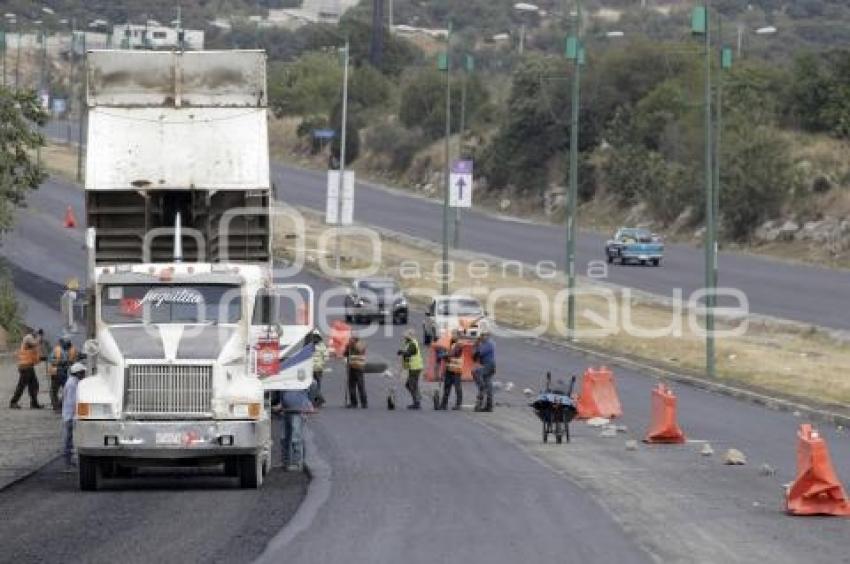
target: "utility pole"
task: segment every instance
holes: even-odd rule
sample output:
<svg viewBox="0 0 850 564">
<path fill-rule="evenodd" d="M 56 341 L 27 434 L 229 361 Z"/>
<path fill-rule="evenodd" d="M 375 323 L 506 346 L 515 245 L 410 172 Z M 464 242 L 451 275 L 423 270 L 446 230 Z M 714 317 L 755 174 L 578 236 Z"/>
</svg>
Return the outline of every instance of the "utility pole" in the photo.
<svg viewBox="0 0 850 564">
<path fill-rule="evenodd" d="M 343 50 L 344 60 L 343 89 L 340 143 L 340 156 L 338 184 L 336 233 L 335 242 L 335 264 L 337 273 L 341 272 L 341 254 L 340 227 L 342 223 L 344 180 L 346 165 L 347 121 L 349 65 L 350 44 L 347 39 Z"/>
<path fill-rule="evenodd" d="M 19 70 L 20 64 L 21 42 L 21 38 L 20 23 L 16 23 L 16 37 L 17 41 L 16 48 L 15 75 L 15 91 L 17 92 L 19 89 Z"/>
<path fill-rule="evenodd" d="M 85 62 L 86 60 L 86 33 L 83 29 L 82 36 L 82 54 L 78 64 L 79 95 L 78 122 L 77 172 L 76 176 L 77 182 L 83 182 L 83 149 L 86 106 L 86 93 L 87 75 Z"/>
<path fill-rule="evenodd" d="M 0 48 L 2 48 L 2 87 L 5 88 L 7 80 L 6 73 L 6 62 L 7 40 L 6 25 L 4 20 L 3 28 L 0 32 Z"/>
<path fill-rule="evenodd" d="M 706 218 L 705 249 L 705 293 L 706 369 L 706 373 L 709 378 L 714 378 L 716 374 L 715 357 L 714 322 L 715 289 L 717 262 L 716 231 L 716 203 L 714 191 L 712 156 L 713 150 L 719 150 L 719 143 L 716 149 L 712 142 L 712 76 L 711 72 L 712 60 L 710 22 L 710 0 L 703 0 L 702 6 L 695 8 L 692 21 L 692 31 L 696 34 L 702 34 L 704 39 L 705 72 L 704 97 L 705 113 L 704 117 L 705 145 L 705 214 Z"/>
<path fill-rule="evenodd" d="M 447 295 L 449 291 L 449 204 L 451 167 L 450 154 L 451 114 L 451 43 L 452 23 L 449 21 L 445 59 L 440 61 L 440 68 L 446 72 L 445 143 L 445 172 L 443 214 L 442 245 L 442 282 L 441 286 L 442 294 Z"/>
<path fill-rule="evenodd" d="M 566 266 L 568 282 L 567 321 L 568 332 L 567 339 L 572 342 L 575 338 L 576 322 L 576 302 L 575 298 L 576 276 L 576 258 L 578 179 L 578 152 L 579 134 L 581 66 L 584 62 L 584 50 L 581 40 L 581 0 L 576 0 L 576 11 L 572 38 L 568 39 L 567 46 L 567 57 L 574 61 L 574 71 L 572 85 L 572 111 L 570 131 L 570 158 L 567 224 L 567 247 Z"/>
<path fill-rule="evenodd" d="M 465 73 L 462 79 L 461 104 L 460 115 L 459 142 L 459 146 L 458 155 L 460 159 L 468 158 L 465 149 L 464 141 L 466 122 L 466 114 L 467 81 L 474 68 L 474 58 L 470 55 L 466 55 L 465 60 Z M 461 206 L 455 207 L 455 217 L 453 237 L 453 247 L 458 250 L 460 243 L 461 211 Z"/>
</svg>

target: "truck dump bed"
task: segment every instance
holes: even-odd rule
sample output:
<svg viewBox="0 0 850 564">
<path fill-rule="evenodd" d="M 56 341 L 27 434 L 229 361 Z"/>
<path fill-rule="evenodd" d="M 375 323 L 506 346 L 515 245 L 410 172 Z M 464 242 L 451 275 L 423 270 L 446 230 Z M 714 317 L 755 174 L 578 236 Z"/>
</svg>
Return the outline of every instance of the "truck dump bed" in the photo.
<svg viewBox="0 0 850 564">
<path fill-rule="evenodd" d="M 265 55 L 262 51 L 223 51 L 169 52 L 104 50 L 88 52 L 88 147 L 85 185 L 88 225 L 97 229 L 96 263 L 161 262 L 173 259 L 173 232 L 178 211 L 182 226 L 183 259 L 187 261 L 264 261 L 269 259 L 270 228 L 268 214 L 270 191 L 267 127 Z M 248 208 L 227 220 L 228 212 Z"/>
</svg>

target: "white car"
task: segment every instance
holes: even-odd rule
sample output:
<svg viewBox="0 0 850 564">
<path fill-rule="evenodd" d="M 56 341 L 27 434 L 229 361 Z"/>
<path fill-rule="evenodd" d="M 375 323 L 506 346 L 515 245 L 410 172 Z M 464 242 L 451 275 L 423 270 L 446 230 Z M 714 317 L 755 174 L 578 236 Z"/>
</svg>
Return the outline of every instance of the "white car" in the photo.
<svg viewBox="0 0 850 564">
<path fill-rule="evenodd" d="M 486 312 L 478 299 L 473 297 L 457 295 L 440 295 L 433 298 L 426 312 L 423 324 L 423 343 L 427 345 L 445 333 L 458 329 L 465 329 L 466 336 L 477 337 L 480 332 L 488 323 Z M 461 320 L 467 320 L 466 327 L 462 327 Z"/>
</svg>

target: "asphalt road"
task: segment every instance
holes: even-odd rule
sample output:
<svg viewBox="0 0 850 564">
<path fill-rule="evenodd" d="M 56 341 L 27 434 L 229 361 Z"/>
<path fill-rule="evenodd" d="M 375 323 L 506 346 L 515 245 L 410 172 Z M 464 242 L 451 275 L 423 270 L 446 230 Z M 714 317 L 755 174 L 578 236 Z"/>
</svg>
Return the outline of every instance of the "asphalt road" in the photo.
<svg viewBox="0 0 850 564">
<path fill-rule="evenodd" d="M 720 252 L 718 261 L 720 286 L 741 289 L 746 294 L 751 312 L 842 329 L 850 329 L 850 317 L 845 309 L 835 305 L 850 302 L 850 272 L 803 265 L 788 264 L 768 259 L 725 252 Z M 565 228 L 518 221 L 476 211 L 464 211 L 461 232 L 461 248 L 531 264 L 551 260 L 563 268 L 565 253 Z M 432 241 L 442 241 L 442 206 L 437 202 L 361 182 L 356 185 L 355 218 L 360 223 L 374 225 Z M 667 244 L 662 268 L 612 265 L 605 281 L 669 297 L 679 288 L 685 298 L 704 286 L 704 255 L 701 248 L 680 244 Z M 272 169 L 279 199 L 288 203 L 321 210 L 325 209 L 325 174 L 273 163 Z M 577 274 L 587 274 L 589 263 L 603 261 L 606 237 L 581 230 L 577 244 Z"/>
<path fill-rule="evenodd" d="M 739 289 L 746 294 L 751 312 L 840 329 L 850 329 L 850 315 L 838 304 L 850 303 L 850 272 L 805 265 L 790 264 L 769 259 L 721 251 L 718 258 L 719 285 Z M 562 268 L 565 260 L 565 228 L 520 221 L 477 211 L 465 210 L 461 230 L 461 248 L 531 264 L 551 260 Z M 442 208 L 440 203 L 397 190 L 391 190 L 359 181 L 356 191 L 355 218 L 359 223 L 374 225 L 433 241 L 442 241 Z M 614 266 L 608 269 L 606 281 L 668 297 L 680 290 L 685 299 L 704 286 L 704 255 L 701 247 L 679 244 L 667 244 L 663 266 L 659 268 Z M 323 211 L 325 207 L 326 176 L 323 172 L 307 170 L 274 162 L 271 170 L 278 198 L 287 203 Z M 586 274 L 590 263 L 604 260 L 605 236 L 581 230 L 577 243 L 577 274 Z M 66 138 L 68 127 L 64 122 L 52 122 L 46 129 L 46 133 L 62 141 Z M 76 138 L 76 124 L 70 124 L 71 137 Z"/>
<path fill-rule="evenodd" d="M 514 392 L 499 394 L 500 408 L 493 416 L 461 413 L 385 411 L 382 378 L 370 378 L 371 409 L 354 411 L 341 409 L 341 375 L 338 368 L 324 382 L 332 403 L 311 421 L 319 454 L 330 464 L 329 495 L 302 532 L 263 556 L 264 560 L 347 562 L 394 562 L 403 559 L 418 562 L 517 562 L 529 558 L 552 560 L 627 561 L 652 557 L 657 561 L 798 562 L 845 562 L 850 520 L 790 518 L 781 512 L 781 486 L 794 476 L 797 417 L 687 387 L 678 387 L 680 422 L 691 439 L 711 441 L 719 455 L 707 459 L 696 454 L 701 443 L 669 448 L 642 448 L 638 453 L 626 453 L 621 439 L 603 439 L 586 425 L 574 425 L 574 442 L 567 446 L 539 445 L 539 428 L 518 390 L 538 387 L 546 370 L 553 370 L 557 379 L 582 371 L 593 360 L 538 342 L 506 339 L 498 340 L 499 380 L 514 382 Z M 231 520 L 211 516 L 210 537 L 199 535 L 185 510 L 187 500 L 198 504 L 200 514 L 224 510 L 216 487 L 213 496 L 204 480 L 193 481 L 201 492 L 170 492 L 155 499 L 162 501 L 139 521 L 121 496 L 146 501 L 155 497 L 151 491 L 120 490 L 83 498 L 68 487 L 63 497 L 42 495 L 58 478 L 49 469 L 0 496 L 0 510 L 16 518 L 3 517 L 3 545 L 28 536 L 25 529 L 91 519 L 114 537 L 104 536 L 99 550 L 110 558 L 135 529 L 153 535 L 157 549 L 164 551 L 167 541 L 187 535 L 198 541 L 185 544 L 184 559 L 216 559 L 215 534 L 231 539 L 245 535 L 226 524 L 254 510 L 249 499 L 240 499 Z M 42 273 L 47 283 L 18 286 L 28 301 L 42 304 L 31 312 L 47 316 L 51 296 L 34 295 L 76 272 L 83 261 L 79 231 L 64 231 L 52 209 L 75 194 L 66 186 L 52 184 L 33 195 L 31 211 L 22 216 L 18 232 L 3 247 L 4 254 L 23 269 Z M 630 433 L 638 438 L 648 423 L 651 378 L 630 370 L 616 369 L 618 387 Z M 850 441 L 843 431 L 823 427 L 837 471 L 850 484 Z M 369 336 L 370 354 L 392 360 L 400 334 Z M 724 467 L 717 458 L 728 447 L 740 448 L 750 460 L 745 467 Z M 88 527 L 58 543 L 68 555 L 87 533 Z M 175 477 L 155 477 L 152 489 L 174 488 Z M 268 528 L 250 537 L 258 545 L 274 533 Z M 762 463 L 775 468 L 775 476 L 759 475 Z M 304 277 L 321 290 L 326 282 Z M 422 318 L 415 314 L 410 323 L 417 328 Z M 80 503 L 87 511 L 74 512 L 74 503 Z M 109 528 L 110 518 L 125 527 Z M 30 505 L 35 513 L 19 519 Z"/>
</svg>

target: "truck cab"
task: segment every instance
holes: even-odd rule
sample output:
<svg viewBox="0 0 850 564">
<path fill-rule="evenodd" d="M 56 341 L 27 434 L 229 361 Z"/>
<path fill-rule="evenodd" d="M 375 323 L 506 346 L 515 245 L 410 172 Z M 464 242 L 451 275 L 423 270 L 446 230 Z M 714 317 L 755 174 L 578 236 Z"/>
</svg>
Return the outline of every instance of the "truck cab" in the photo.
<svg viewBox="0 0 850 564">
<path fill-rule="evenodd" d="M 88 51 L 88 141 L 86 187 L 88 274 L 88 375 L 78 385 L 75 441 L 80 460 L 80 485 L 83 490 L 97 489 L 102 478 L 131 474 L 136 467 L 151 465 L 219 465 L 245 488 L 258 488 L 271 465 L 270 409 L 266 397 L 267 390 L 306 389 L 312 382 L 311 360 L 301 352 L 312 329 L 312 290 L 305 286 L 274 283 L 271 256 L 270 186 L 266 126 L 265 54 L 261 51 L 169 52 Z"/>
</svg>

